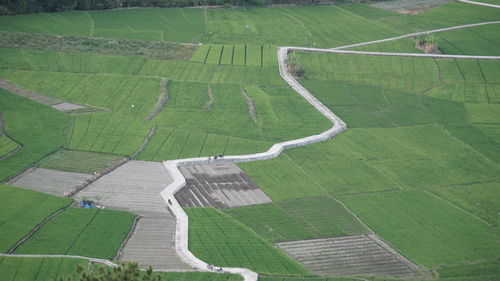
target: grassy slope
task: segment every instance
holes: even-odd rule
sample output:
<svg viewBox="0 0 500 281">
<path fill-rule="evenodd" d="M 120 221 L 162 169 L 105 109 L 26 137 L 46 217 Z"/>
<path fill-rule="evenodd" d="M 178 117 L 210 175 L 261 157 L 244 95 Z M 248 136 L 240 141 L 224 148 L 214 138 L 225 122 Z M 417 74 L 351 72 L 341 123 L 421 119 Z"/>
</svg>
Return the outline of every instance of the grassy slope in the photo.
<svg viewBox="0 0 500 281">
<path fill-rule="evenodd" d="M 0 88 L 0 110 L 3 114 L 5 130 L 8 135 L 17 142 L 23 145 L 22 149 L 11 156 L 0 161 L 0 180 L 4 179 L 23 169 L 64 145 L 64 132 L 67 122 L 67 117 L 63 114 L 55 110 L 39 104 L 25 98 L 14 95 Z"/>
<path fill-rule="evenodd" d="M 226 209 L 225 212 L 248 226 L 264 238 L 272 242 L 319 238 L 358 234 L 367 232 L 366 228 L 359 223 L 343 206 L 333 199 L 328 197 L 319 197 L 315 198 L 307 198 L 246 207 Z"/>
<path fill-rule="evenodd" d="M 15 150 L 18 146 L 18 144 L 6 136 L 4 135 L 0 135 L 0 157 L 1 157 Z"/>
<path fill-rule="evenodd" d="M 50 221 L 32 237 L 25 242 L 16 250 L 15 254 L 52 254 L 75 255 L 107 259 L 112 259 L 116 254 L 122 242 L 129 232 L 134 219 L 134 215 L 124 212 L 108 210 L 90 209 L 70 208 Z"/>
<path fill-rule="evenodd" d="M 6 185 L 0 185 L 0 252 L 4 253 L 8 250 L 19 240 L 27 234 L 39 223 L 48 216 L 60 209 L 70 204 L 73 200 L 65 198 L 61 198 L 36 192 L 13 187 Z"/>
<path fill-rule="evenodd" d="M 189 237 L 189 249 L 198 257 L 206 262 L 220 266 L 245 267 L 260 273 L 291 275 L 309 275 L 308 271 L 301 265 L 287 256 L 287 255 L 262 238 L 257 235 L 250 229 L 229 216 L 213 208 L 187 208 L 186 211 L 190 218 Z"/>
</svg>

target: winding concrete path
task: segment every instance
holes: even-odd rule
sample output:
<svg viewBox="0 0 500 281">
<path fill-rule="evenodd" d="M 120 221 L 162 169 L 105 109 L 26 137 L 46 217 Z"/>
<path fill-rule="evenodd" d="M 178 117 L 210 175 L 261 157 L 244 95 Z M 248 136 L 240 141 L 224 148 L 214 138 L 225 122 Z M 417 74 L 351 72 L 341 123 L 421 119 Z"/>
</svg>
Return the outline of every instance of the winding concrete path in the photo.
<svg viewBox="0 0 500 281">
<path fill-rule="evenodd" d="M 493 22 L 465 25 L 458 27 L 448 28 L 425 32 L 416 33 L 404 36 L 340 47 L 332 49 L 324 49 L 293 47 L 278 47 L 278 55 L 279 71 L 281 76 L 292 88 L 312 105 L 323 115 L 333 123 L 333 127 L 323 133 L 299 139 L 274 144 L 270 149 L 264 152 L 254 154 L 230 156 L 225 156 L 216 160 L 210 160 L 206 157 L 192 158 L 164 161 L 163 164 L 171 175 L 174 181 L 161 192 L 162 197 L 176 217 L 176 243 L 175 245 L 177 253 L 181 259 L 195 269 L 202 271 L 209 271 L 208 264 L 195 256 L 189 251 L 188 244 L 188 236 L 189 220 L 187 215 L 176 199 L 174 195 L 186 185 L 186 181 L 179 169 L 180 166 L 199 164 L 205 164 L 217 162 L 244 162 L 264 160 L 274 158 L 280 155 L 282 151 L 286 149 L 324 141 L 331 138 L 347 129 L 347 125 L 300 84 L 296 80 L 288 71 L 286 64 L 287 56 L 290 51 L 297 51 L 320 52 L 344 54 L 390 56 L 419 57 L 444 58 L 500 60 L 500 56 L 475 56 L 407 53 L 396 53 L 351 51 L 339 50 L 342 49 L 388 41 L 427 33 L 443 31 L 475 26 L 500 23 L 500 21 Z M 245 281 L 258 281 L 258 274 L 246 268 L 224 268 L 224 272 L 234 273 L 243 276 Z"/>
<path fill-rule="evenodd" d="M 429 34 L 448 31 L 479 26 L 494 24 L 499 24 L 500 21 L 492 21 L 488 22 L 485 22 L 472 24 L 468 24 L 450 27 L 431 30 L 413 33 L 408 34 L 400 36 L 383 39 L 365 42 L 332 48 L 329 49 L 336 50 L 347 49 L 352 48 L 375 44 L 380 43 L 392 41 L 406 38 L 419 36 Z M 471 0 L 467 2 L 472 2 Z"/>
<path fill-rule="evenodd" d="M 482 6 L 496 8 L 500 8 L 500 5 L 498 5 L 487 3 L 479 2 L 475 1 L 463 0 L 457 0 L 460 2 L 470 4 Z"/>
</svg>

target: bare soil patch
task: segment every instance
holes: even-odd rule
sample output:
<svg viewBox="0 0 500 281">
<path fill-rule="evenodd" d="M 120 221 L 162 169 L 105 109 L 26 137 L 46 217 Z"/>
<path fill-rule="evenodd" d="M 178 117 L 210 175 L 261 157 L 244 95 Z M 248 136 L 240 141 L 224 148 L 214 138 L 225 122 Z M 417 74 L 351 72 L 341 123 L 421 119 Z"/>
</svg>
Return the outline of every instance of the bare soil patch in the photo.
<svg viewBox="0 0 500 281">
<path fill-rule="evenodd" d="M 218 164 L 200 165 L 184 166 L 180 168 L 181 171 L 186 178 L 186 186 L 175 195 L 182 207 L 203 207 L 210 206 L 218 208 L 227 208 L 245 206 L 268 203 L 272 201 L 248 176 L 233 163 L 216 163 Z"/>
</svg>

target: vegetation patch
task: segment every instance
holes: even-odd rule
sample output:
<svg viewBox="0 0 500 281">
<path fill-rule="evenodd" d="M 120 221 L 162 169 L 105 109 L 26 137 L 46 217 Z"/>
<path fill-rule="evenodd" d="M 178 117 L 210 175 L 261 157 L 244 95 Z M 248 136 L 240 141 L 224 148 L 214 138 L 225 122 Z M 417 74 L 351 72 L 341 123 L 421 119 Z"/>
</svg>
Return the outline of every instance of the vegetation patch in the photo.
<svg viewBox="0 0 500 281">
<path fill-rule="evenodd" d="M 369 232 L 346 208 L 333 198 L 329 197 L 317 197 L 315 198 L 306 198 L 294 200 L 280 201 L 279 202 L 246 207 L 226 209 L 224 212 L 239 220 L 252 229 L 264 238 L 272 242 L 319 238 L 359 234 Z"/>
<path fill-rule="evenodd" d="M 82 173 L 91 174 L 99 172 L 119 161 L 123 159 L 122 156 L 84 151 L 66 150 L 62 150 L 50 155 L 37 163 L 37 166 L 41 168 L 51 169 L 63 171 L 77 172 Z"/>
<path fill-rule="evenodd" d="M 189 236 L 189 249 L 197 257 L 207 262 L 218 266 L 239 267 L 245 267 L 260 273 L 291 275 L 309 275 L 308 271 L 301 265 L 287 256 L 287 255 L 262 238 L 257 235 L 250 229 L 229 216 L 213 208 L 187 208 L 186 211 L 190 219 Z"/>
<path fill-rule="evenodd" d="M 50 221 L 33 236 L 21 245 L 15 252 L 17 254 L 49 254 L 72 255 L 92 257 L 106 259 L 110 260 L 114 258 L 120 246 L 130 230 L 135 216 L 129 213 L 109 210 L 92 209 L 70 208 L 54 218 Z"/>
<path fill-rule="evenodd" d="M 6 185 L 0 185 L 0 221 L 2 226 L 0 229 L 0 252 L 5 253 L 18 241 L 30 232 L 36 226 L 47 217 L 59 210 L 71 204 L 72 200 L 65 198 L 61 198 L 37 192 L 22 189 Z"/>
<path fill-rule="evenodd" d="M 1 159 L 11 153 L 17 149 L 18 149 L 19 145 L 14 141 L 8 137 L 0 134 L 0 159 Z"/>
</svg>

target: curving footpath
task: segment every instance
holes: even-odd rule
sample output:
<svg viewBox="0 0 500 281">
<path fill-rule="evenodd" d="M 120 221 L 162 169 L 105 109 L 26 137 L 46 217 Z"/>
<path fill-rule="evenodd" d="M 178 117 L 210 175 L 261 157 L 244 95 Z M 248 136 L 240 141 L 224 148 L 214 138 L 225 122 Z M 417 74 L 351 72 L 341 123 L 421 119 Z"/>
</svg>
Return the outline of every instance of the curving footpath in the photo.
<svg viewBox="0 0 500 281">
<path fill-rule="evenodd" d="M 196 164 L 205 164 L 217 162 L 243 162 L 264 160 L 274 158 L 280 155 L 283 150 L 308 144 L 324 141 L 346 130 L 347 128 L 346 124 L 296 81 L 287 70 L 286 63 L 287 54 L 291 47 L 279 47 L 278 52 L 279 70 L 282 77 L 290 86 L 334 124 L 332 128 L 320 134 L 294 140 L 274 144 L 268 151 L 260 153 L 246 155 L 226 156 L 217 160 L 210 160 L 206 157 L 193 158 L 164 161 L 163 164 L 175 181 L 160 193 L 176 217 L 176 252 L 183 261 L 197 270 L 210 271 L 207 263 L 194 256 L 188 249 L 188 217 L 176 199 L 174 195 L 186 185 L 186 181 L 179 169 L 180 166 Z M 239 274 L 243 276 L 245 281 L 256 281 L 259 274 L 244 268 L 223 268 L 224 272 Z"/>
<path fill-rule="evenodd" d="M 179 169 L 180 166 L 199 164 L 207 164 L 217 162 L 244 162 L 266 160 L 279 156 L 283 150 L 327 140 L 347 129 L 346 124 L 337 116 L 325 106 L 293 78 L 287 69 L 286 62 L 289 51 L 323 52 L 330 53 L 387 56 L 421 57 L 440 58 L 471 59 L 500 60 L 500 56 L 478 56 L 456 55 L 429 54 L 407 53 L 377 52 L 347 51 L 342 49 L 400 39 L 402 38 L 424 34 L 468 27 L 500 23 L 500 21 L 492 22 L 473 24 L 416 33 L 398 37 L 345 46 L 339 47 L 332 49 L 324 49 L 293 47 L 278 47 L 278 55 L 279 71 L 282 78 L 298 93 L 319 111 L 323 115 L 333 123 L 332 128 L 320 134 L 275 144 L 266 152 L 245 155 L 225 156 L 217 160 L 210 160 L 206 157 L 190 158 L 164 161 L 163 164 L 174 180 L 169 186 L 160 193 L 162 197 L 176 218 L 176 229 L 175 242 L 176 252 L 183 261 L 192 267 L 197 270 L 210 272 L 210 265 L 193 255 L 188 248 L 188 236 L 189 220 L 187 215 L 176 199 L 174 195 L 186 185 L 186 181 Z M 224 268 L 223 271 L 243 276 L 245 281 L 257 281 L 258 274 L 248 269 L 242 268 Z"/>
<path fill-rule="evenodd" d="M 500 5 L 498 5 L 486 3 L 474 1 L 464 0 L 457 0 L 460 2 L 470 4 L 482 6 L 496 8 L 500 8 Z"/>
</svg>

